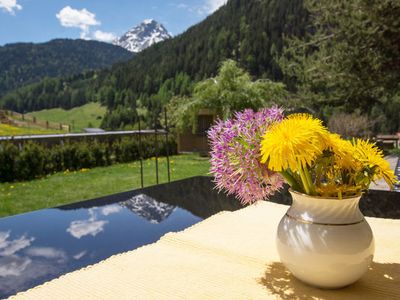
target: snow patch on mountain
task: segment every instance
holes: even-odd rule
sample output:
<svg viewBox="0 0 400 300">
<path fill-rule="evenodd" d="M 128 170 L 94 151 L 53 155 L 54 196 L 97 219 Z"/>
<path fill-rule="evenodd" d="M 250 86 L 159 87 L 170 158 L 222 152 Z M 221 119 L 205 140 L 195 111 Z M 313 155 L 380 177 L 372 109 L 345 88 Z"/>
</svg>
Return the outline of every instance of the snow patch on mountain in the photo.
<svg viewBox="0 0 400 300">
<path fill-rule="evenodd" d="M 173 211 L 174 211 L 176 207 L 172 205 L 160 202 L 145 194 L 139 194 L 126 201 L 120 203 L 118 204 L 128 209 L 137 215 L 145 219 L 153 224 L 157 224 L 168 218 Z"/>
<path fill-rule="evenodd" d="M 114 44 L 122 47 L 132 52 L 137 53 L 154 44 L 163 41 L 172 37 L 168 32 L 163 25 L 152 19 L 146 19 L 139 25 L 134 27 L 127 32 L 122 36 L 118 38 L 114 41 Z"/>
</svg>

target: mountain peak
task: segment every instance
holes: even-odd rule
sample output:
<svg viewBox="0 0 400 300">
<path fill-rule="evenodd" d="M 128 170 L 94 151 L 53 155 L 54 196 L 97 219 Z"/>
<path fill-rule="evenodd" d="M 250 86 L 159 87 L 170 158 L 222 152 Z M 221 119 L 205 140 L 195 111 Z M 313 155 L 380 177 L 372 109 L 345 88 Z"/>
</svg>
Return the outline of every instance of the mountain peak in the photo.
<svg viewBox="0 0 400 300">
<path fill-rule="evenodd" d="M 145 19 L 142 23 L 147 25 L 152 23 L 156 21 L 153 19 Z"/>
<path fill-rule="evenodd" d="M 114 41 L 114 44 L 122 47 L 132 52 L 137 53 L 154 44 L 170 38 L 172 37 L 161 23 L 158 22 L 153 19 L 145 19 L 142 23 L 134 27 L 127 32 L 122 36 L 118 38 Z"/>
</svg>

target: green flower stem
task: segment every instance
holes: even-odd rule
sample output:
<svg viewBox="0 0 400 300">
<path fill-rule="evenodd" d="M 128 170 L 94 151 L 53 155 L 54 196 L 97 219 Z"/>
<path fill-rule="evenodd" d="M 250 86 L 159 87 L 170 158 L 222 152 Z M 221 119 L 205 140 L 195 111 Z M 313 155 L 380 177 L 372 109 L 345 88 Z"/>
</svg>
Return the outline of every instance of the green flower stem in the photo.
<svg viewBox="0 0 400 300">
<path fill-rule="evenodd" d="M 284 178 L 287 183 L 295 190 L 299 192 L 304 192 L 304 190 L 299 184 L 293 176 L 287 171 L 280 171 L 281 174 Z"/>
<path fill-rule="evenodd" d="M 306 176 L 303 168 L 301 164 L 298 161 L 298 168 L 301 180 L 304 187 L 305 193 L 308 195 L 310 195 L 310 188 L 308 184 Z"/>
<path fill-rule="evenodd" d="M 315 189 L 314 185 L 312 181 L 311 173 L 309 171 L 307 167 L 304 167 L 303 169 L 308 185 L 308 186 L 310 189 L 310 195 L 315 195 Z"/>
</svg>

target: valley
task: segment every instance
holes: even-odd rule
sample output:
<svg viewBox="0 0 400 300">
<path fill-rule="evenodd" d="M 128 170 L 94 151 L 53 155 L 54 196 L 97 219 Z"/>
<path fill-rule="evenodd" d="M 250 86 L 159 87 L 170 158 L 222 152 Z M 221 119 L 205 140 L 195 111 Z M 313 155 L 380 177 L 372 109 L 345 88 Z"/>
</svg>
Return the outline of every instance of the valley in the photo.
<svg viewBox="0 0 400 300">
<path fill-rule="evenodd" d="M 65 110 L 60 108 L 48 109 L 29 113 L 28 115 L 36 118 L 42 120 L 47 120 L 52 122 L 59 123 L 69 124 L 71 127 L 71 132 L 82 132 L 83 129 L 90 127 L 95 128 L 99 128 L 101 124 L 104 115 L 107 109 L 98 103 L 92 102 L 82 106 L 76 107 L 69 110 Z"/>
</svg>

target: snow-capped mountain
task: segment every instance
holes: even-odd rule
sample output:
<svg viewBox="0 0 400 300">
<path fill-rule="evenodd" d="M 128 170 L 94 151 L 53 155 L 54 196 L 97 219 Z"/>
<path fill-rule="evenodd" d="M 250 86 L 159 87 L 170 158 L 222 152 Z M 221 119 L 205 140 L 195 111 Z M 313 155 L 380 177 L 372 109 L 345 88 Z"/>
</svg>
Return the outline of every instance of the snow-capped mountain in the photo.
<svg viewBox="0 0 400 300">
<path fill-rule="evenodd" d="M 148 19 L 143 21 L 142 23 L 135 27 L 131 29 L 122 36 L 118 38 L 114 41 L 114 44 L 122 47 L 132 52 L 137 53 L 154 44 L 172 37 L 168 32 L 163 25 L 152 19 Z"/>
<path fill-rule="evenodd" d="M 175 206 L 161 202 L 160 202 L 145 194 L 139 194 L 126 201 L 120 203 L 118 204 L 128 209 L 137 215 L 147 220 L 153 224 L 157 224 L 168 218 L 171 213 L 175 210 Z"/>
</svg>

